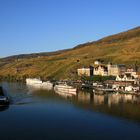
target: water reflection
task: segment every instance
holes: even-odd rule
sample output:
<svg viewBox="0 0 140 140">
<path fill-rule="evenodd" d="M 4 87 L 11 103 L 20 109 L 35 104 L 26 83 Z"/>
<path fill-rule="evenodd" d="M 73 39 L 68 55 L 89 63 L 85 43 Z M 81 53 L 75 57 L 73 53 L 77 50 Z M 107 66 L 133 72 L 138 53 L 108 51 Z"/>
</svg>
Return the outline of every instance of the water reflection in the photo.
<svg viewBox="0 0 140 140">
<path fill-rule="evenodd" d="M 9 107 L 9 105 L 0 105 L 0 112 L 7 110 Z"/>
<path fill-rule="evenodd" d="M 35 86 L 31 85 L 27 85 L 27 87 L 30 93 L 31 92 L 41 90 L 45 90 L 49 91 L 52 90 L 52 87 L 48 86 L 44 86 L 36 85 Z"/>
<path fill-rule="evenodd" d="M 92 93 L 88 93 L 87 91 L 82 91 L 82 90 L 77 93 L 77 98 L 78 102 L 86 103 L 90 103 L 92 100 Z"/>
<path fill-rule="evenodd" d="M 4 82 L 0 83 L 0 84 L 3 88 L 5 93 L 9 96 L 10 100 L 10 104 L 14 105 L 18 104 L 22 104 L 30 102 L 32 99 L 31 100 L 32 96 L 33 95 L 29 94 L 29 92 L 28 87 L 23 83 L 11 83 Z"/>
<path fill-rule="evenodd" d="M 43 90 L 31 88 L 27 87 L 25 84 L 21 83 L 1 83 L 1 84 L 9 95 L 10 95 L 12 100 L 12 104 L 17 105 L 31 104 L 36 103 L 45 103 L 43 102 L 47 103 L 48 99 L 50 102 L 50 100 L 54 102 L 57 101 L 64 101 L 69 104 L 70 103 L 74 105 L 76 107 L 78 107 L 85 110 L 89 110 L 95 112 L 95 111 L 115 116 L 121 117 L 125 119 L 129 119 L 140 122 L 140 96 L 133 95 L 127 94 L 121 94 L 117 93 L 101 95 L 97 95 L 89 91 L 87 91 L 79 90 L 77 94 L 76 95 L 61 93 L 63 92 L 56 93 L 52 90 Z M 0 107 L 0 111 L 10 108 L 5 106 L 6 107 Z"/>
<path fill-rule="evenodd" d="M 118 93 L 114 94 L 108 95 L 108 105 L 110 106 L 114 104 L 118 104 L 122 103 L 126 104 L 125 103 L 137 104 L 140 103 L 140 97 L 135 95 L 127 94 L 119 94 Z"/>
<path fill-rule="evenodd" d="M 30 90 L 30 93 L 33 95 L 37 95 L 39 97 L 44 97 L 42 98 L 48 97 L 48 96 L 53 98 L 57 96 L 59 96 L 66 99 L 69 98 L 70 98 L 77 102 L 78 103 L 88 104 L 97 106 L 102 105 L 110 107 L 114 105 L 116 105 L 116 106 L 129 104 L 134 105 L 139 105 L 140 103 L 140 96 L 128 94 L 122 94 L 116 93 L 101 95 L 95 94 L 91 92 L 87 91 L 79 90 L 77 94 L 75 95 L 68 93 L 60 92 L 56 92 L 52 90 L 51 91 L 45 90 L 41 90 L 37 89 L 35 90 Z"/>
<path fill-rule="evenodd" d="M 72 98 L 74 96 L 71 94 L 62 92 L 58 92 L 55 94 L 57 94 L 64 98 Z"/>
<path fill-rule="evenodd" d="M 120 117 L 131 120 L 140 122 L 140 96 L 133 95 L 127 94 L 111 93 L 113 94 L 98 95 L 88 92 L 79 91 L 78 94 L 76 102 L 74 102 L 76 106 L 93 111 L 95 111 L 111 115 L 111 116 Z M 81 102 L 82 100 L 82 104 Z"/>
<path fill-rule="evenodd" d="M 90 92 L 86 91 L 79 91 L 77 94 L 77 101 L 78 101 L 82 102 L 81 101 L 85 103 L 91 103 L 91 102 L 95 105 L 108 105 L 109 108 L 112 105 L 125 104 L 129 103 L 130 104 L 135 104 L 139 105 L 140 103 L 140 96 L 129 94 L 122 94 L 118 93 L 106 94 L 102 95 L 94 94 Z"/>
<path fill-rule="evenodd" d="M 99 95 L 94 94 L 93 98 L 94 104 L 99 105 L 100 105 L 104 104 L 105 100 L 105 96 Z"/>
<path fill-rule="evenodd" d="M 12 140 L 16 139 L 25 140 L 25 139 L 36 140 L 57 139 L 55 138 L 63 140 L 66 139 L 70 140 L 75 139 L 79 140 L 92 139 L 96 140 L 97 139 L 116 139 L 116 140 L 124 138 L 128 140 L 134 139 L 138 139 L 140 136 L 139 132 L 140 130 L 140 98 L 137 96 L 128 95 L 120 94 L 96 95 L 91 92 L 87 91 L 78 91 L 77 95 L 67 95 L 55 93 L 53 90 L 31 90 L 27 88 L 25 84 L 15 83 L 3 83 L 3 86 L 8 94 L 11 95 L 13 101 L 12 105 L 8 106 L 0 107 L 0 111 L 5 111 L 0 113 L 0 124 L 1 140 Z"/>
</svg>

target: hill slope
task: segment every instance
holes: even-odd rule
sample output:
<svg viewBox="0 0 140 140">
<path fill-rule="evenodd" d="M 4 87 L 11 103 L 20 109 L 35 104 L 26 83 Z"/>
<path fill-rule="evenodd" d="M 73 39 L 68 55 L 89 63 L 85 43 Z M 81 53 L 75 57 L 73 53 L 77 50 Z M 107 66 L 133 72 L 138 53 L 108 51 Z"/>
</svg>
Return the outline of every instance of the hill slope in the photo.
<svg viewBox="0 0 140 140">
<path fill-rule="evenodd" d="M 65 50 L 49 53 L 42 53 L 26 55 L 22 55 L 14 56 L 6 58 L 0 60 L 0 75 L 3 76 L 15 76 L 19 78 L 24 76 L 35 77 L 40 76 L 47 79 L 48 78 L 62 79 L 65 78 L 71 78 L 76 76 L 76 69 L 79 67 L 92 65 L 95 59 L 102 59 L 106 62 L 109 61 L 115 63 L 121 63 L 129 65 L 130 64 L 135 64 L 136 60 L 138 65 L 140 65 L 140 27 L 138 27 L 131 30 L 114 35 L 106 37 L 97 41 L 83 44 L 77 46 L 72 49 Z"/>
</svg>

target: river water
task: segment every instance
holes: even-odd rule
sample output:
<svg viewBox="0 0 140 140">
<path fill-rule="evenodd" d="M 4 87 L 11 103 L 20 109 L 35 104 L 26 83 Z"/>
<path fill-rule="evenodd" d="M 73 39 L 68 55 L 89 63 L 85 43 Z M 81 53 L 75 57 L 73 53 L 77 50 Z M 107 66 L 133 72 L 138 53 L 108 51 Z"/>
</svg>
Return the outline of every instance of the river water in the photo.
<svg viewBox="0 0 140 140">
<path fill-rule="evenodd" d="M 50 140 L 120 140 L 124 139 L 129 140 L 136 140 L 140 139 L 140 98 L 139 96 L 119 94 L 99 95 L 95 95 L 86 91 L 79 91 L 76 96 L 69 96 L 57 94 L 53 91 L 39 90 L 28 88 L 25 84 L 21 83 L 8 83 L 4 82 L 0 83 L 3 87 L 6 93 L 10 96 L 11 100 L 11 104 L 5 107 L 0 106 L 0 140 Z"/>
</svg>

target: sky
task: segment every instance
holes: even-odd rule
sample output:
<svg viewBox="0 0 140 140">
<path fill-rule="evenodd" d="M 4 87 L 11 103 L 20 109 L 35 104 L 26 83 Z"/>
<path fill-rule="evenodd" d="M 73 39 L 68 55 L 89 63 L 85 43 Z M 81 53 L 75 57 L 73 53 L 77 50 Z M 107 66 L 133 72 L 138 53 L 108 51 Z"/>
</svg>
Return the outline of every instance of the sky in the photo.
<svg viewBox="0 0 140 140">
<path fill-rule="evenodd" d="M 103 37 L 113 34 L 128 30 L 135 27 L 140 26 L 140 0 L 0 0 L 0 57 L 4 57 L 17 54 L 31 53 L 40 52 L 47 52 L 64 49 L 71 48 L 79 44 L 97 40 Z"/>
</svg>

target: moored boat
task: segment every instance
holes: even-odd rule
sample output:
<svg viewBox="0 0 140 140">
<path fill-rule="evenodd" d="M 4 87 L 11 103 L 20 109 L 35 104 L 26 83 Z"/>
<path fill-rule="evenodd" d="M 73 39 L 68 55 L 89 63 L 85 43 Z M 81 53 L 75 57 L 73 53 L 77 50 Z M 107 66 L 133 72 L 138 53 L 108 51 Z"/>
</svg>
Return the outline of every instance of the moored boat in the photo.
<svg viewBox="0 0 140 140">
<path fill-rule="evenodd" d="M 102 94 L 111 93 L 115 92 L 115 90 L 111 88 L 105 88 L 101 87 L 103 88 L 96 88 L 92 91 L 98 94 Z"/>
<path fill-rule="evenodd" d="M 44 89 L 51 90 L 53 87 L 53 83 L 52 83 L 49 81 L 44 82 L 39 79 L 35 78 L 27 78 L 26 80 L 26 84 L 31 87 L 39 89 Z"/>
<path fill-rule="evenodd" d="M 54 89 L 55 91 L 56 92 L 67 93 L 71 94 L 76 95 L 77 91 L 77 89 L 71 86 L 64 84 L 62 85 L 55 85 Z"/>
<path fill-rule="evenodd" d="M 41 88 L 45 89 L 50 90 L 53 88 L 53 83 L 49 82 L 51 81 L 45 81 L 47 82 L 42 82 Z"/>
<path fill-rule="evenodd" d="M 8 105 L 10 101 L 9 102 L 9 97 L 5 95 L 2 87 L 0 85 L 0 105 Z"/>
<path fill-rule="evenodd" d="M 34 78 L 27 78 L 26 80 L 26 84 L 30 86 L 39 87 L 41 86 L 42 82 L 40 79 Z"/>
</svg>

